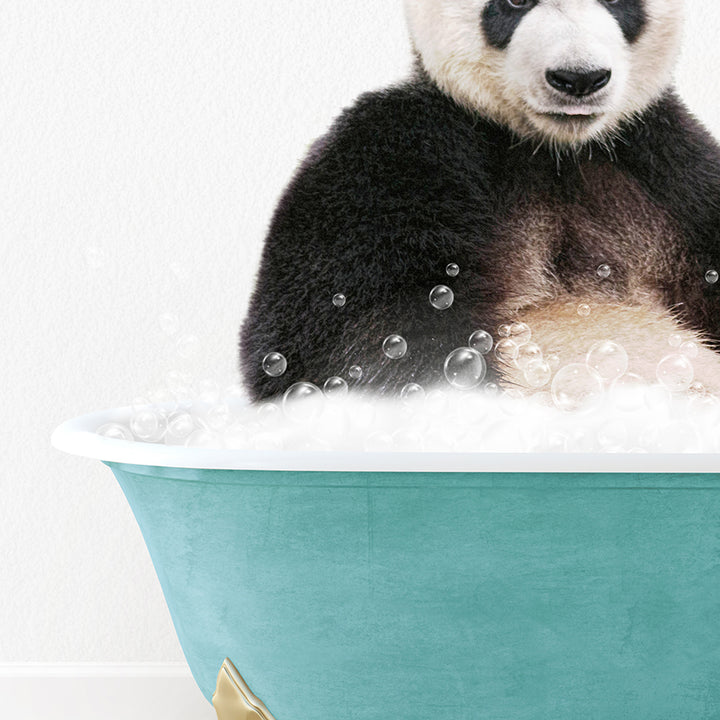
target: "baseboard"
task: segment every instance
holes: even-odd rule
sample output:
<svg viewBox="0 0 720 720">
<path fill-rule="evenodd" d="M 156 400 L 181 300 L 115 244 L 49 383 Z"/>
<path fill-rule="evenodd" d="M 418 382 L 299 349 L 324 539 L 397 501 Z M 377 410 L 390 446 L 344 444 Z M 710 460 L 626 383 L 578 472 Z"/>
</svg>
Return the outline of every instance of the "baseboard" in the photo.
<svg viewBox="0 0 720 720">
<path fill-rule="evenodd" d="M 212 707 L 203 696 L 193 680 L 188 667 L 182 663 L 123 663 L 119 664 L 77 663 L 0 663 L 0 718 L 11 720 L 122 720 L 213 720 L 217 717 Z"/>
</svg>

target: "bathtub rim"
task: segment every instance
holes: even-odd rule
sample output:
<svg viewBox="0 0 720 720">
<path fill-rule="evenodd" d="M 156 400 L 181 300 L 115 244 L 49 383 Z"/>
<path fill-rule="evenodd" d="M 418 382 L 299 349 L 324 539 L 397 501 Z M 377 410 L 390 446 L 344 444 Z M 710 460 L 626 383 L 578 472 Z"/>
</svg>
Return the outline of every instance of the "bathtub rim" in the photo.
<svg viewBox="0 0 720 720">
<path fill-rule="evenodd" d="M 104 423 L 126 421 L 132 408 L 123 407 L 96 411 L 63 422 L 52 434 L 51 443 L 58 450 L 83 457 L 128 465 L 197 469 L 308 472 L 342 472 L 545 473 L 720 474 L 720 454 L 702 453 L 673 454 L 597 453 L 488 453 L 297 451 L 270 451 L 192 448 L 111 439 L 99 435 L 94 431 Z"/>
</svg>

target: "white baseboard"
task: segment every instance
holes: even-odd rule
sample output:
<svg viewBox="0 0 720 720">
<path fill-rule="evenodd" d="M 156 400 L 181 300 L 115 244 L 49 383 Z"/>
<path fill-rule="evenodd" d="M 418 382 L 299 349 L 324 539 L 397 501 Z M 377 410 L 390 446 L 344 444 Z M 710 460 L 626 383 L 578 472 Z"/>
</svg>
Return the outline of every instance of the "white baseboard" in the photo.
<svg viewBox="0 0 720 720">
<path fill-rule="evenodd" d="M 216 715 L 212 707 L 203 696 L 193 680 L 188 667 L 182 663 L 146 663 L 128 664 L 66 663 L 56 664 L 32 663 L 0 664 L 0 718 L 11 720 L 216 720 Z"/>
</svg>

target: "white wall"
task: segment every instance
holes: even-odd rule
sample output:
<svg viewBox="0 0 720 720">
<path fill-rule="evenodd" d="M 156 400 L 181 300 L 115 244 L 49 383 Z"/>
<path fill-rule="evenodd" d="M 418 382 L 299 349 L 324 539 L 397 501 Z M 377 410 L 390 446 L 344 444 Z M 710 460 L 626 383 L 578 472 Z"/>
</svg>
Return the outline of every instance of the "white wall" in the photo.
<svg viewBox="0 0 720 720">
<path fill-rule="evenodd" d="M 4 0 L 0 5 L 0 362 L 3 374 L 0 433 L 0 662 L 173 662 L 183 660 L 140 535 L 109 470 L 97 463 L 63 455 L 49 448 L 49 434 L 62 420 L 97 408 L 122 404 L 160 384 L 166 371 L 183 365 L 197 373 L 234 373 L 237 329 L 244 312 L 263 235 L 276 199 L 306 147 L 358 93 L 404 76 L 410 62 L 399 0 L 266 0 L 252 3 L 235 0 Z M 715 2 L 689 1 L 688 41 L 678 75 L 680 90 L 693 108 L 720 137 L 720 46 L 720 9 Z M 190 361 L 179 361 L 172 338 L 162 333 L 157 318 L 168 311 L 180 315 L 182 331 L 198 335 L 202 350 Z"/>
</svg>

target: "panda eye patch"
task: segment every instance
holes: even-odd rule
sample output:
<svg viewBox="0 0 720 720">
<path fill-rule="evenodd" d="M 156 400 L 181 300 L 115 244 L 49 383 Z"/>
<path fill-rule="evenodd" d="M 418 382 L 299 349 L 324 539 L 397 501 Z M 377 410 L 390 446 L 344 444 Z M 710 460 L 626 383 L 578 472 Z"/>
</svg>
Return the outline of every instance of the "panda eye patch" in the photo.
<svg viewBox="0 0 720 720">
<path fill-rule="evenodd" d="M 511 7 L 517 9 L 522 9 L 527 7 L 531 4 L 531 0 L 506 0 L 507 4 Z"/>
</svg>

